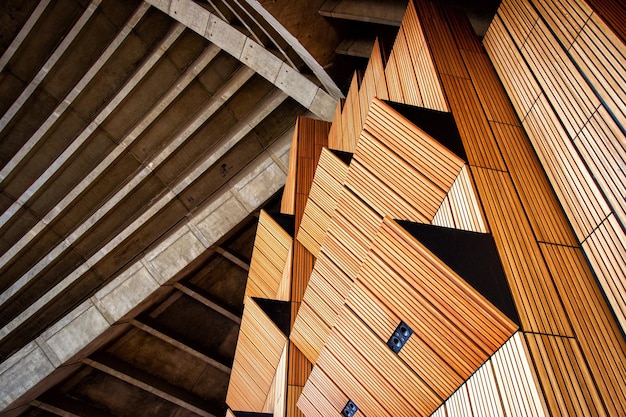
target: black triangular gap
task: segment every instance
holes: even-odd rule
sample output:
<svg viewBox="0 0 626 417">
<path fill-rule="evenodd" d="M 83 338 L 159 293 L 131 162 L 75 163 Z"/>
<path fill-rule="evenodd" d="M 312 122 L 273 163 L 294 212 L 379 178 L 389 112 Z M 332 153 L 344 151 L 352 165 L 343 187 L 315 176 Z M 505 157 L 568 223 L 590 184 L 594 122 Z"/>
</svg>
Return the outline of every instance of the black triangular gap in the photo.
<svg viewBox="0 0 626 417">
<path fill-rule="evenodd" d="M 347 165 L 349 166 L 353 157 L 353 153 L 338 150 L 330 149 L 329 149 L 335 156 Z"/>
<path fill-rule="evenodd" d="M 459 157 L 467 162 L 467 156 L 452 113 L 440 111 L 389 101 L 384 102 L 401 114 Z"/>
<path fill-rule="evenodd" d="M 287 301 L 274 300 L 262 298 L 252 297 L 252 298 L 286 337 L 289 337 L 291 324 L 291 303 Z"/>
<path fill-rule="evenodd" d="M 490 234 L 467 231 L 400 220 L 396 220 L 402 227 L 431 251 L 435 255 L 444 262 L 469 284 L 486 298 L 496 307 L 519 326 L 520 322 L 493 238 Z"/>
<path fill-rule="evenodd" d="M 244 411 L 233 411 L 233 414 L 237 417 L 272 417 L 273 413 L 252 412 Z"/>
<path fill-rule="evenodd" d="M 286 232 L 294 239 L 295 233 L 295 217 L 294 215 L 279 213 L 281 212 L 268 212 L 271 218 Z"/>
</svg>

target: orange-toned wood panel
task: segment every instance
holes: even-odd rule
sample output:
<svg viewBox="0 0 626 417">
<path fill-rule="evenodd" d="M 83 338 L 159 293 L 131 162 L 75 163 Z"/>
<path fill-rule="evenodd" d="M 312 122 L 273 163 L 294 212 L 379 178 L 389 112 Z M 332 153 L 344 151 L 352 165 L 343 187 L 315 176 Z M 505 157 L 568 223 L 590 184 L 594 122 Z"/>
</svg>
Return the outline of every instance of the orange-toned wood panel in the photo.
<svg viewBox="0 0 626 417">
<path fill-rule="evenodd" d="M 261 411 L 264 407 L 273 382 L 274 378 L 287 338 L 266 315 L 253 299 L 249 298 L 246 301 L 239 334 L 226 401 L 231 409 L 239 411 Z"/>
<path fill-rule="evenodd" d="M 297 402 L 301 395 L 303 387 L 289 385 L 287 389 L 287 400 L 286 413 L 285 417 L 301 417 L 305 415 L 302 412 L 297 406 Z"/>
<path fill-rule="evenodd" d="M 593 11 L 589 5 L 584 1 L 574 0 L 547 0 L 539 1 L 533 0 L 532 3 L 543 20 L 551 27 L 555 34 L 556 38 L 562 42 L 565 49 L 569 49 L 585 25 Z"/>
<path fill-rule="evenodd" d="M 575 339 L 527 333 L 525 337 L 544 392 L 545 398 L 551 415 L 576 415 L 603 416 L 607 415 L 597 391 L 592 376 L 586 368 L 578 345 Z"/>
<path fill-rule="evenodd" d="M 315 174 L 300 227 L 298 231 L 297 238 L 316 258 L 319 254 L 320 249 L 325 234 L 329 227 L 332 215 L 336 207 L 337 201 L 342 190 L 348 170 L 348 166 L 327 149 L 323 149 L 316 169 Z"/>
<path fill-rule="evenodd" d="M 396 53 L 392 50 L 386 65 L 385 68 L 385 78 L 386 78 L 389 100 L 397 102 L 403 102 L 405 101 L 402 90 L 398 68 Z"/>
<path fill-rule="evenodd" d="M 539 17 L 537 11 L 525 0 L 509 0 L 501 2 L 497 15 L 497 19 L 502 26 L 502 28 L 507 27 L 512 39 L 518 47 L 521 47 L 532 30 Z M 492 30 L 494 21 L 489 28 L 489 32 Z"/>
<path fill-rule="evenodd" d="M 587 3 L 593 8 L 595 12 L 602 20 L 607 25 L 607 29 L 609 29 L 615 33 L 622 43 L 626 43 L 626 27 L 624 27 L 623 22 L 626 21 L 626 8 L 621 0 L 587 0 Z"/>
<path fill-rule="evenodd" d="M 359 73 L 355 72 L 342 110 L 342 114 L 341 127 L 342 131 L 341 138 L 341 142 L 335 145 L 339 146 L 331 148 L 346 152 L 353 152 L 354 148 L 356 145 L 362 125 L 360 112 L 359 91 L 359 86 L 361 77 Z"/>
<path fill-rule="evenodd" d="M 383 64 L 380 45 L 377 38 L 374 43 L 368 65 L 364 74 L 362 83 L 359 90 L 360 109 L 361 115 L 361 120 L 364 120 L 369 110 L 370 103 L 374 97 L 378 97 L 381 99 L 388 99 L 388 96 Z"/>
<path fill-rule="evenodd" d="M 547 179 L 543 168 L 537 158 L 535 151 L 531 145 L 525 132 L 520 126 L 491 122 L 490 125 L 509 168 L 510 174 L 538 241 L 569 245 L 577 245 L 576 240 L 551 186 Z"/>
<path fill-rule="evenodd" d="M 345 406 L 349 398 L 341 390 L 319 367 L 315 367 L 312 372 L 303 390 L 297 405 L 307 417 L 321 417 L 339 415 Z M 360 417 L 364 415 L 360 410 L 359 412 Z"/>
<path fill-rule="evenodd" d="M 403 27 L 401 26 L 398 32 L 393 48 L 396 62 L 398 77 L 403 98 L 403 103 L 411 105 L 420 106 L 424 105 L 418 79 L 415 73 Z"/>
<path fill-rule="evenodd" d="M 281 201 L 281 213 L 293 215 L 295 214 L 295 198 L 296 192 L 297 166 L 296 162 L 298 153 L 298 121 L 297 119 L 294 129 L 289 157 L 289 165 L 285 184 Z"/>
<path fill-rule="evenodd" d="M 568 313 L 581 350 L 585 357 L 595 381 L 599 381 L 598 388 L 611 414 L 618 415 L 620 410 L 626 409 L 626 342 L 612 316 L 610 310 L 587 265 L 581 249 L 557 245 L 542 244 L 541 249 L 553 276 L 558 277 L 555 281 L 563 300 L 565 308 Z M 622 287 L 619 292 L 622 296 L 626 293 L 626 289 Z"/>
<path fill-rule="evenodd" d="M 558 294 L 538 247 L 530 226 L 508 173 L 480 168 L 471 168 L 478 193 L 482 201 L 486 216 L 496 244 L 524 330 L 541 333 L 573 336 L 572 331 Z"/>
<path fill-rule="evenodd" d="M 331 127 L 330 126 L 328 137 L 328 147 L 331 149 L 338 149 L 341 147 L 343 131 L 342 124 L 342 118 L 341 114 L 345 99 L 339 99 L 336 108 Z"/>
<path fill-rule="evenodd" d="M 245 296 L 254 297 L 289 300 L 283 296 L 279 296 L 281 286 L 286 270 L 290 270 L 292 238 L 266 211 L 261 210 L 255 240 L 246 287 Z"/>
</svg>

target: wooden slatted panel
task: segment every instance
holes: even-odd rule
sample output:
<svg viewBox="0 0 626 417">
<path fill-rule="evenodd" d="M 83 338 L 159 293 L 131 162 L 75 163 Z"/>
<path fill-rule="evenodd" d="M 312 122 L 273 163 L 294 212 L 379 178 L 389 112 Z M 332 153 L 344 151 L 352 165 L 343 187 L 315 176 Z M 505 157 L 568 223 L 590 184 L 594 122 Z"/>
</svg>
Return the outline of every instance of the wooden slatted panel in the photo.
<svg viewBox="0 0 626 417">
<path fill-rule="evenodd" d="M 524 337 L 519 331 L 493 355 L 490 361 L 493 367 L 504 410 L 507 416 L 531 416 L 542 417 L 550 415 L 543 397 Z"/>
<path fill-rule="evenodd" d="M 523 330 L 542 333 L 572 336 L 572 332 L 556 289 L 537 245 L 530 225 L 526 217 L 511 180 L 507 173 L 479 168 L 471 168 L 478 193 L 481 198 L 488 223 L 492 225 L 491 229 L 521 322 Z"/>
<path fill-rule="evenodd" d="M 626 408 L 626 342 L 622 336 L 619 328 L 611 316 L 611 312 L 591 273 L 579 248 L 542 244 L 541 250 L 554 277 L 559 277 L 555 281 L 560 292 L 582 352 L 589 366 L 590 371 L 598 383 L 598 388 L 611 414 L 616 415 Z M 622 304 L 626 288 L 622 285 L 618 292 L 614 294 L 621 298 Z"/>
<path fill-rule="evenodd" d="M 591 416 L 607 416 L 592 377 L 586 368 L 579 348 L 575 340 L 571 338 L 532 334 L 526 334 L 525 337 L 544 391 L 547 404 L 552 415 Z"/>
<path fill-rule="evenodd" d="M 543 21 L 540 19 L 521 50 L 544 93 L 554 108 L 556 114 L 570 137 L 575 137 L 600 105 L 600 100 L 596 97 L 591 88 L 562 49 Z"/>
<path fill-rule="evenodd" d="M 615 217 L 611 214 L 582 244 L 583 248 L 611 305 L 622 330 L 626 329 L 626 283 L 624 279 L 626 275 L 626 242 L 623 237 L 623 230 Z"/>
<path fill-rule="evenodd" d="M 523 45 L 539 17 L 535 9 L 525 0 L 508 0 L 501 3 L 497 13 L 498 19 L 502 19 L 499 24 L 503 23 L 509 30 L 512 39 L 519 48 Z M 491 31 L 494 22 L 488 30 Z M 489 36 L 487 34 L 485 40 Z"/>
<path fill-rule="evenodd" d="M 357 143 L 362 124 L 360 114 L 360 106 L 358 93 L 359 89 L 359 81 L 360 77 L 358 73 L 355 73 L 352 80 L 342 112 L 341 129 L 342 127 L 341 143 L 334 149 L 346 152 L 352 152 Z"/>
<path fill-rule="evenodd" d="M 525 132 L 521 127 L 506 124 L 491 122 L 491 126 L 510 171 L 511 177 L 527 214 L 532 227 L 538 241 L 569 245 L 576 245 L 577 243 L 566 218 L 547 179 L 545 172 L 538 160 L 535 151 L 531 145 Z"/>
<path fill-rule="evenodd" d="M 450 189 L 447 197 L 450 205 L 450 212 L 454 221 L 454 228 L 465 230 L 485 233 L 489 231 L 473 184 L 468 166 L 464 165 L 455 181 Z"/>
<path fill-rule="evenodd" d="M 473 417 L 495 417 L 505 415 L 492 364 L 488 361 L 467 381 L 466 385 L 471 406 L 473 413 Z"/>
<path fill-rule="evenodd" d="M 422 26 L 418 18 L 414 3 L 410 1 L 408 5 L 402 22 L 402 26 L 407 42 L 414 70 L 421 93 L 423 107 L 441 111 L 448 111 L 448 107 L 434 63 L 433 58 L 431 54 L 424 35 Z"/>
<path fill-rule="evenodd" d="M 432 2 L 419 0 L 415 2 L 417 13 L 421 23 L 436 67 L 439 74 L 468 79 L 469 76 L 461 57 L 448 25 L 440 10 L 440 6 Z M 449 99 L 449 93 L 446 94 Z"/>
<path fill-rule="evenodd" d="M 443 85 L 463 143 L 467 156 L 470 165 L 500 170 L 506 169 L 499 149 L 489 125 L 485 117 L 478 97 L 471 80 L 442 75 Z"/>
<path fill-rule="evenodd" d="M 332 215 L 336 207 L 348 170 L 348 166 L 327 149 L 323 149 L 316 170 L 301 224 L 296 238 L 317 258 L 324 236 L 329 227 Z"/>
<path fill-rule="evenodd" d="M 289 157 L 289 165 L 285 184 L 281 201 L 281 213 L 286 214 L 295 215 L 296 176 L 296 166 L 298 145 L 298 119 L 295 125 Z"/>
<path fill-rule="evenodd" d="M 412 62 L 403 27 L 401 26 L 398 32 L 393 48 L 400 87 L 402 91 L 403 103 L 418 106 L 423 106 L 424 104 Z"/>
<path fill-rule="evenodd" d="M 404 102 L 404 97 L 402 91 L 398 70 L 398 67 L 396 59 L 396 53 L 392 50 L 386 65 L 385 68 L 385 78 L 387 82 L 387 86 L 388 90 L 389 100 L 397 102 Z"/>
<path fill-rule="evenodd" d="M 287 345 L 285 344 L 270 389 L 264 406 L 262 410 L 263 413 L 270 413 L 276 416 L 284 416 L 285 414 L 286 398 L 285 397 L 287 386 L 286 374 L 287 370 Z"/>
<path fill-rule="evenodd" d="M 523 124 L 543 166 L 566 213 L 578 238 L 583 241 L 602 221 L 610 213 L 610 209 L 589 172 L 584 168 L 584 164 L 580 157 L 544 96 L 541 96 Z"/>
<path fill-rule="evenodd" d="M 389 96 L 386 78 L 385 75 L 385 65 L 383 61 L 383 53 L 381 44 L 377 39 L 374 45 L 367 70 L 372 76 L 374 80 L 375 90 L 375 96 L 382 100 L 389 100 Z"/>
<path fill-rule="evenodd" d="M 464 62 L 468 70 L 480 102 L 488 120 L 514 125 L 519 125 L 519 120 L 512 107 L 509 99 L 505 92 L 491 63 L 483 51 L 478 52 L 461 50 L 461 54 Z M 462 36 L 461 40 L 466 38 L 464 33 L 460 33 L 456 36 Z"/>
<path fill-rule="evenodd" d="M 357 278 L 365 288 L 377 297 L 384 308 L 394 311 L 412 328 L 420 339 L 454 368 L 465 379 L 474 371 L 513 334 L 517 326 L 493 306 L 452 270 L 392 220 L 386 217 Z M 358 309 L 358 305 L 352 305 L 352 309 Z M 366 320 L 371 327 L 375 325 Z M 425 373 L 416 369 L 420 375 Z"/>
<path fill-rule="evenodd" d="M 431 417 L 448 417 L 446 410 L 445 404 L 441 406 L 435 411 L 435 412 L 431 414 Z"/>
<path fill-rule="evenodd" d="M 241 411 L 258 411 L 262 410 L 271 387 L 286 341 L 286 337 L 266 315 L 253 299 L 249 298 L 246 301 L 239 334 L 226 401 L 231 409 Z"/>
<path fill-rule="evenodd" d="M 511 8 L 511 1 L 502 3 L 500 11 L 494 18 L 484 38 L 483 43 L 515 109 L 520 119 L 524 120 L 541 92 L 540 88 L 525 62 L 519 50 L 515 47 L 514 42 L 503 23 L 502 11 L 507 7 Z"/>
<path fill-rule="evenodd" d="M 532 3 L 543 19 L 552 29 L 557 37 L 563 44 L 566 49 L 570 47 L 581 31 L 593 11 L 589 5 L 584 1 L 572 0 L 547 0 L 539 1 L 533 0 Z"/>
<path fill-rule="evenodd" d="M 298 402 L 298 406 L 306 417 L 322 417 L 339 415 L 349 399 L 341 390 L 319 367 L 315 367 L 303 390 Z"/>
<path fill-rule="evenodd" d="M 626 224 L 626 137 L 618 128 L 605 108 L 600 108 L 588 122 L 574 141 L 574 145 L 587 165 L 588 169 L 603 192 L 612 209 L 622 224 Z"/>
<path fill-rule="evenodd" d="M 445 405 L 449 417 L 474 417 L 473 411 L 469 399 L 469 395 L 467 390 L 467 386 L 464 384 L 447 400 Z"/>
<path fill-rule="evenodd" d="M 597 15 L 607 24 L 608 28 L 616 34 L 622 43 L 626 43 L 626 28 L 623 24 L 626 19 L 626 7 L 621 0 L 587 0 L 587 3 L 592 6 Z"/>
<path fill-rule="evenodd" d="M 297 406 L 298 400 L 301 396 L 302 391 L 303 387 L 297 386 L 288 386 L 287 393 L 287 408 L 286 406 L 287 412 L 285 417 L 301 417 L 305 415 L 302 412 Z"/>
<path fill-rule="evenodd" d="M 393 415 L 429 415 L 442 403 L 442 399 L 436 395 L 434 391 L 393 352 L 386 346 L 386 340 L 382 340 L 370 331 L 367 325 L 352 313 L 349 308 L 344 308 L 339 316 L 325 348 L 318 361 L 318 366 L 325 370 L 332 365 L 332 361 L 327 361 L 325 356 L 331 356 L 351 373 L 354 379 L 358 379 L 368 393 L 374 396 L 381 405 Z M 352 398 L 357 387 L 351 380 L 350 385 L 342 388 Z M 364 408 L 366 414 L 373 414 Z"/>
<path fill-rule="evenodd" d="M 438 226 L 452 228 L 456 228 L 456 223 L 452 211 L 449 194 L 448 196 L 446 196 L 434 217 L 431 224 Z"/>
<path fill-rule="evenodd" d="M 341 147 L 343 131 L 342 124 L 342 118 L 341 114 L 345 99 L 339 99 L 336 108 L 331 127 L 330 126 L 328 137 L 328 147 L 331 149 L 338 149 Z"/>
<path fill-rule="evenodd" d="M 245 293 L 246 297 L 255 297 L 287 300 L 289 298 L 279 297 L 279 292 L 285 271 L 289 269 L 291 248 L 293 240 L 289 234 L 265 211 L 261 210 L 258 224 Z"/>
<path fill-rule="evenodd" d="M 443 189 L 447 191 L 455 180 L 463 163 L 462 159 L 449 150 L 384 102 L 375 99 L 371 106 L 370 111 L 364 125 L 364 129 L 374 136 L 392 151 L 398 155 L 410 165 Z"/>
</svg>

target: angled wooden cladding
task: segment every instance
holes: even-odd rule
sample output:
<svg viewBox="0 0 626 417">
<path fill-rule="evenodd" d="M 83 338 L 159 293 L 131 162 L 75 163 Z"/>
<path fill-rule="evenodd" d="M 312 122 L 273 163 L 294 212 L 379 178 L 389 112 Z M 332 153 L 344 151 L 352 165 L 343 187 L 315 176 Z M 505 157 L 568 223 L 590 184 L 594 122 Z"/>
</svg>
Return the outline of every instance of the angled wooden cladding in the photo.
<svg viewBox="0 0 626 417">
<path fill-rule="evenodd" d="M 231 410 L 257 412 L 264 409 L 269 394 L 286 344 L 287 338 L 269 318 L 252 298 L 247 298 L 245 305 L 239 335 L 226 401 Z"/>
<path fill-rule="evenodd" d="M 288 295 L 283 290 L 286 271 L 290 271 L 293 238 L 266 212 L 262 210 L 260 215 L 245 293 L 246 297 L 255 297 L 288 300 Z"/>
<path fill-rule="evenodd" d="M 324 236 L 329 227 L 332 216 L 337 204 L 348 170 L 348 166 L 325 147 L 320 156 L 300 227 L 297 233 L 297 239 L 316 257 L 318 256 Z"/>
<path fill-rule="evenodd" d="M 399 225 L 387 217 L 379 229 L 345 304 L 341 308 L 328 338 L 318 358 L 313 372 L 330 378 L 346 396 L 354 400 L 365 415 L 430 415 L 448 397 L 515 332 L 517 326 Z M 403 349 L 396 356 L 385 343 L 401 319 L 415 330 Z M 312 381 L 312 387 L 304 386 L 306 407 L 316 406 L 316 401 L 321 401 L 320 409 L 329 407 L 323 390 L 321 397 L 314 394 L 322 389 Z M 335 401 L 334 405 L 343 407 L 340 401 Z M 328 396 L 343 398 L 336 393 Z"/>
</svg>

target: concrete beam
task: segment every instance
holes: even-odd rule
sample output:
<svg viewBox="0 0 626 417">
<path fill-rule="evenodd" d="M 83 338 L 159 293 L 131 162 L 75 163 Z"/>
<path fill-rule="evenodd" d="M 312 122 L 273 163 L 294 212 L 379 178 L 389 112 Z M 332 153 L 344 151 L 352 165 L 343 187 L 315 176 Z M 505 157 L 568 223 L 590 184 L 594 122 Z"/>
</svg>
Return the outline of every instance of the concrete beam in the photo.
<svg viewBox="0 0 626 417">
<path fill-rule="evenodd" d="M 250 267 L 249 263 L 248 263 L 244 261 L 234 254 L 228 251 L 223 248 L 218 246 L 215 249 L 216 252 L 233 263 L 241 268 L 246 271 L 249 271 Z"/>
<path fill-rule="evenodd" d="M 100 70 L 127 37 L 149 8 L 148 4 L 142 3 L 131 16 L 118 34 L 97 60 L 38 129 L 33 135 L 0 171 L 0 183 L 6 179 L 12 172 L 36 146 L 54 124 L 63 114 Z M 31 196 L 57 171 L 86 140 L 93 130 L 89 126 L 83 134 L 79 135 L 70 146 L 54 163 L 18 200 L 14 205 L 18 205 L 18 209 Z M 96 119 L 104 120 L 115 106 L 107 106 Z M 7 222 L 4 215 L 0 219 L 0 227 Z M 124 87 L 121 91 L 127 93 L 131 90 Z M 12 213 L 12 208 L 7 211 Z M 114 99 L 115 103 L 120 102 Z M 106 113 L 104 118 L 102 113 Z"/>
<path fill-rule="evenodd" d="M 136 188 L 155 169 L 162 163 L 218 110 L 253 74 L 252 70 L 242 69 L 224 85 L 221 90 L 212 97 L 191 122 L 171 142 L 146 164 L 130 181 L 41 260 L 0 295 L 0 304 L 7 302 L 34 279 L 42 271 L 69 248 Z M 5 327 L 0 330 L 0 339 L 4 338 L 8 333 L 58 295 L 110 252 L 120 243 L 137 230 L 171 201 L 211 166 L 215 161 L 229 150 L 255 126 L 247 124 L 250 119 L 254 119 L 255 123 L 261 122 L 255 116 L 273 111 L 280 104 L 275 96 L 281 96 L 283 101 L 285 97 L 282 93 L 270 95 L 269 99 L 257 106 L 247 119 L 242 120 L 227 137 L 223 138 L 216 146 L 189 175 L 183 178 L 168 192 L 151 205 L 146 211 L 67 277 Z"/>
<path fill-rule="evenodd" d="M 374 0 L 328 0 L 322 6 L 319 11 L 320 15 L 328 17 L 374 23 L 399 27 L 405 12 L 407 4 L 407 0 L 398 0 L 381 2 Z"/>
<path fill-rule="evenodd" d="M 30 97 L 35 90 L 69 47 L 77 36 L 87 23 L 103 0 L 92 0 L 86 9 L 51 55 L 43 66 L 31 81 L 18 98 L 0 119 L 0 132 L 5 128 Z"/>
<path fill-rule="evenodd" d="M 216 407 L 213 407 L 200 398 L 193 395 L 186 391 L 161 380 L 111 356 L 102 354 L 91 358 L 84 358 L 83 363 L 108 374 L 152 394 L 186 409 L 201 416 L 208 417 L 215 417 Z"/>
<path fill-rule="evenodd" d="M 183 225 L 173 234 L 132 265 L 113 281 L 107 284 L 93 297 L 83 302 L 40 336 L 37 343 L 33 342 L 24 347 L 0 364 L 0 382 L 4 395 L 0 397 L 0 416 L 9 415 L 32 401 L 43 387 L 69 364 L 82 359 L 81 355 L 94 349 L 93 345 L 98 343 L 98 339 L 120 328 L 123 319 L 129 319 L 141 312 L 141 305 L 160 287 L 156 277 L 152 276 L 149 270 L 155 270 L 182 251 L 184 264 L 178 264 L 176 272 L 164 270 L 159 273 L 160 278 L 164 275 L 172 278 L 181 270 L 190 266 L 193 260 L 200 256 L 208 247 L 193 245 L 184 246 L 197 233 L 202 233 L 202 240 L 213 245 L 233 227 L 244 219 L 259 207 L 259 201 L 266 201 L 285 184 L 286 170 L 274 160 L 284 161 L 288 156 L 291 143 L 291 134 L 286 134 L 264 152 L 209 200 Z M 188 226 L 193 224 L 193 232 Z"/>
<path fill-rule="evenodd" d="M 46 9 L 50 2 L 50 0 L 41 0 L 36 8 L 31 14 L 28 19 L 22 27 L 17 35 L 9 46 L 5 51 L 0 58 L 0 72 L 4 69 L 6 65 L 11 59 L 15 53 L 19 48 L 24 40 L 33 28 Z"/>
<path fill-rule="evenodd" d="M 252 69 L 322 119 L 331 121 L 338 101 L 316 85 L 302 74 L 292 68 L 260 44 L 240 32 L 229 24 L 191 0 L 148 0 L 149 3 L 161 10 L 215 44 Z"/>
<path fill-rule="evenodd" d="M 130 323 L 137 328 L 171 345 L 182 351 L 183 351 L 201 360 L 205 363 L 227 374 L 231 374 L 231 367 L 226 365 L 211 357 L 190 347 L 173 336 L 165 333 L 164 331 L 158 329 L 142 320 L 134 319 Z"/>
<path fill-rule="evenodd" d="M 211 45 L 199 56 L 168 90 L 135 125 L 116 147 L 110 151 L 104 159 L 91 171 L 90 175 L 85 178 L 78 184 L 45 216 L 37 223 L 15 244 L 0 256 L 0 269 L 6 265 L 25 248 L 51 223 L 103 174 L 115 161 L 157 118 L 185 89 L 195 78 L 212 60 L 219 53 L 219 48 Z M 172 29 L 142 66 L 136 72 L 145 75 L 148 71 L 181 34 L 183 29 L 182 25 Z M 8 212 L 15 212 L 19 207 L 10 209 L 0 217 L 0 228 L 4 221 L 4 215 L 9 216 Z M 14 205 L 23 200 L 21 197 Z M 0 304 L 3 300 L 0 296 Z"/>
<path fill-rule="evenodd" d="M 190 287 L 180 283 L 174 283 L 174 287 L 186 295 L 194 299 L 202 304 L 234 322 L 240 324 L 242 319 L 237 315 L 233 313 L 226 308 L 221 306 L 217 303 L 209 299 L 195 290 Z"/>
</svg>

